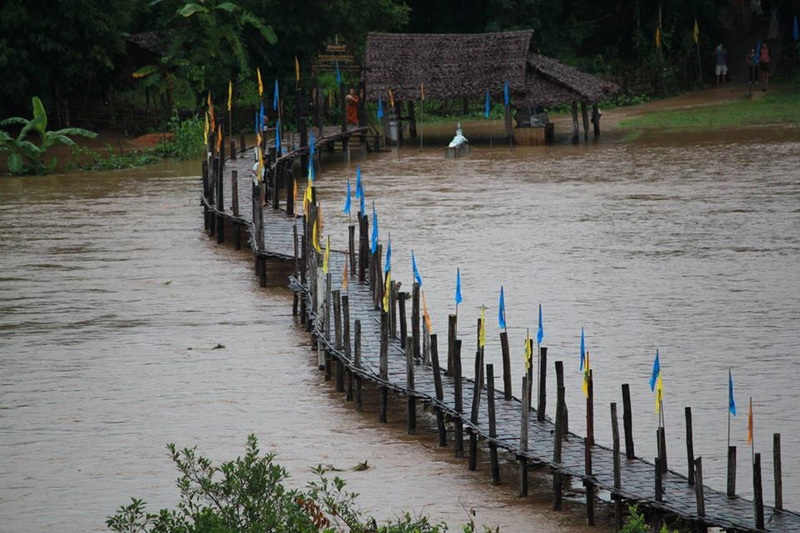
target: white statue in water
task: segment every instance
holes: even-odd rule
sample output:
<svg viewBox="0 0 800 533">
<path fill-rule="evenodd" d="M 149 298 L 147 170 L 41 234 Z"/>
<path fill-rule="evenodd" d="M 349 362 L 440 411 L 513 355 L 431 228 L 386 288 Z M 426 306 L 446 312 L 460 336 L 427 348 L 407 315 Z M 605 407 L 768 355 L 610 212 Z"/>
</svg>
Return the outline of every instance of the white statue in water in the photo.
<svg viewBox="0 0 800 533">
<path fill-rule="evenodd" d="M 458 123 L 455 137 L 452 140 L 449 145 L 450 148 L 456 148 L 468 143 L 469 142 L 463 134 L 460 122 Z"/>
</svg>

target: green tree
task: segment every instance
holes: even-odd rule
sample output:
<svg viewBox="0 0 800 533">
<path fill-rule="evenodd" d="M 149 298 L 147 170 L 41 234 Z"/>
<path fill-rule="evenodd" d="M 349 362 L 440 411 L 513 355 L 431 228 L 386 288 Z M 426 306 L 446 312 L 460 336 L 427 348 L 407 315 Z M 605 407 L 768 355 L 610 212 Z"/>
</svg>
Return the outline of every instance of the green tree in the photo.
<svg viewBox="0 0 800 533">
<path fill-rule="evenodd" d="M 9 152 L 7 163 L 8 169 L 12 174 L 20 174 L 31 173 L 44 174 L 55 169 L 58 161 L 55 156 L 46 162 L 47 150 L 56 143 L 63 144 L 70 147 L 76 147 L 75 142 L 68 136 L 77 135 L 92 138 L 98 137 L 96 133 L 81 128 L 67 128 L 55 131 L 47 131 L 47 116 L 44 106 L 39 98 L 35 96 L 32 98 L 33 118 L 13 117 L 0 121 L 1 126 L 20 125 L 21 129 L 17 137 L 13 138 L 4 131 L 0 131 L 0 152 Z M 29 140 L 27 135 L 32 132 L 39 133 L 39 143 L 37 144 Z"/>
</svg>

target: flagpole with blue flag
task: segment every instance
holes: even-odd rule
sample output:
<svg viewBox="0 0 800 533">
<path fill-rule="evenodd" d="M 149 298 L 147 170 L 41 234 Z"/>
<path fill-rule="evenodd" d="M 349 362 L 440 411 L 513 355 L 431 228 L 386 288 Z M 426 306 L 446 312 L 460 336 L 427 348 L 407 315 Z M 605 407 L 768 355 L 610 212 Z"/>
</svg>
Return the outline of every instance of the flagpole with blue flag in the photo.
<svg viewBox="0 0 800 533">
<path fill-rule="evenodd" d="M 541 346 L 544 336 L 543 322 L 542 307 L 539 303 L 538 310 L 538 317 L 537 342 L 537 355 L 538 359 L 537 372 L 537 377 L 536 381 L 538 386 L 540 381 L 541 373 L 542 369 L 540 368 L 542 363 L 541 350 Z"/>
<path fill-rule="evenodd" d="M 455 294 L 455 312 L 456 318 L 458 315 L 458 306 L 463 300 L 461 289 L 461 283 L 460 268 L 457 268 L 457 276 Z"/>
<path fill-rule="evenodd" d="M 732 375 L 730 367 L 729 370 L 728 397 L 728 435 L 727 433 L 728 440 L 728 447 L 730 450 L 730 441 L 731 419 L 731 415 L 736 416 L 736 406 L 734 396 Z"/>
<path fill-rule="evenodd" d="M 344 207 L 343 212 L 348 215 L 349 225 L 352 226 L 351 213 L 351 186 L 349 176 L 346 183 L 346 198 Z"/>
<path fill-rule="evenodd" d="M 580 340 L 580 364 L 579 371 L 583 372 L 585 361 L 585 340 L 584 329 L 585 328 L 581 327 Z"/>
<path fill-rule="evenodd" d="M 508 135 L 510 149 L 514 148 L 513 147 L 513 137 L 511 129 L 510 101 L 510 91 L 509 82 L 505 80 L 504 89 L 504 95 L 505 117 L 506 134 Z"/>
<path fill-rule="evenodd" d="M 356 174 L 355 196 L 358 200 L 362 195 L 361 193 L 362 183 L 361 170 L 360 165 L 357 165 Z"/>
<path fill-rule="evenodd" d="M 275 141 L 276 155 L 280 156 L 282 152 L 282 144 L 280 130 L 281 132 L 280 121 L 281 120 L 277 120 L 276 123 Z"/>
<path fill-rule="evenodd" d="M 413 250 L 411 251 L 412 261 L 412 269 L 414 278 L 417 285 L 421 288 L 423 284 L 421 276 L 418 269 L 417 264 Z"/>
<path fill-rule="evenodd" d="M 379 95 L 377 107 L 377 113 L 376 113 L 378 120 L 381 120 L 384 116 L 384 111 L 382 101 L 382 97 Z"/>
<path fill-rule="evenodd" d="M 504 288 L 505 287 L 501 286 L 500 296 L 499 299 L 498 320 L 499 326 L 503 331 L 507 330 L 506 318 L 505 313 Z"/>
<path fill-rule="evenodd" d="M 377 213 L 375 207 L 374 200 L 373 203 L 372 208 L 373 223 L 373 227 L 371 241 L 371 253 L 373 254 L 377 253 L 378 247 L 378 220 Z"/>
</svg>

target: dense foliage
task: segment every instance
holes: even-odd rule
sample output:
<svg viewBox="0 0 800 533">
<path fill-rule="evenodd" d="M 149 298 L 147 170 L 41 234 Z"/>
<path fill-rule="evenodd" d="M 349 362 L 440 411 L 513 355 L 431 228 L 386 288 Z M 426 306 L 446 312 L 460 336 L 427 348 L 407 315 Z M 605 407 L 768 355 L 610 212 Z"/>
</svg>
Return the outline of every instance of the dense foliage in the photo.
<svg viewBox="0 0 800 533">
<path fill-rule="evenodd" d="M 540 51 L 592 71 L 618 76 L 632 70 L 657 70 L 678 79 L 681 72 L 697 67 L 692 33 L 694 20 L 699 21 L 701 48 L 709 52 L 726 31 L 719 16 L 731 4 L 726 0 L 676 0 L 668 3 L 610 0 L 443 0 L 435 3 L 424 0 L 300 0 L 289 2 L 274 0 L 152 0 L 142 3 L 115 0 L 7 0 L 0 5 L 0 95 L 0 117 L 21 113 L 32 94 L 39 94 L 48 107 L 123 101 L 132 106 L 156 103 L 168 114 L 174 106 L 198 109 L 209 89 L 220 97 L 226 93 L 228 80 L 234 80 L 236 97 L 251 101 L 256 89 L 253 73 L 258 65 L 267 80 L 292 80 L 296 56 L 305 72 L 325 45 L 338 39 L 359 55 L 369 31 L 475 32 L 534 28 Z M 661 20 L 662 47 L 656 50 L 653 34 Z M 134 37 L 148 35 L 148 46 Z"/>
</svg>

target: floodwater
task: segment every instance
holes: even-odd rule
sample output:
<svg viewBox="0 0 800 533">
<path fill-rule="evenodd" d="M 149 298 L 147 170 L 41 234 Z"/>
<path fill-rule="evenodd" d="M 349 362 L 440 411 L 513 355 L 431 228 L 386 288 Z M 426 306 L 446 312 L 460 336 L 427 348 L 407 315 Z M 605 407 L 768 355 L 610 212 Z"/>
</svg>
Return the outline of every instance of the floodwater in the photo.
<svg viewBox="0 0 800 533">
<path fill-rule="evenodd" d="M 511 469 L 500 486 L 491 486 L 485 464 L 473 473 L 449 451 L 437 450 L 434 432 L 407 438 L 399 401 L 385 426 L 378 423 L 374 404 L 357 414 L 318 372 L 307 336 L 291 317 L 291 296 L 285 288 L 258 289 L 250 254 L 215 244 L 203 234 L 196 163 L 117 172 L 0 179 L 1 262 L 0 287 L 0 511 L 4 531 L 103 531 L 105 518 L 131 497 L 142 497 L 156 510 L 176 503 L 175 472 L 164 445 L 194 446 L 217 462 L 237 456 L 250 432 L 290 470 L 295 487 L 314 478 L 308 469 L 320 463 L 338 468 L 367 511 L 386 518 L 407 510 L 459 525 L 474 508 L 477 522 L 501 526 L 501 531 L 582 531 L 580 505 L 565 513 L 550 512 L 547 492 L 520 501 Z M 392 234 L 393 277 L 411 285 L 410 250 L 416 253 L 435 332 L 444 337 L 453 302 L 456 267 L 461 267 L 463 300 L 458 312 L 465 347 L 472 345 L 480 306 L 487 305 L 487 360 L 499 366 L 497 300 L 504 285 L 516 394 L 519 390 L 525 329 L 535 336 L 537 305 L 542 304 L 549 360 L 564 360 L 571 429 L 584 433 L 578 332 L 584 326 L 595 379 L 596 439 L 610 445 L 608 403 L 621 400 L 620 384 L 631 383 L 637 455 L 654 458 L 656 418 L 648 382 L 656 349 L 661 353 L 670 468 L 685 471 L 683 407 L 693 406 L 695 454 L 703 457 L 706 483 L 724 490 L 729 367 L 733 374 L 738 415 L 731 422 L 731 443 L 739 447 L 738 493 L 752 495 L 747 440 L 747 398 L 754 397 L 755 449 L 763 454 L 766 503 L 772 503 L 772 433 L 782 433 L 785 505 L 800 510 L 800 392 L 795 379 L 800 311 L 800 133 L 790 128 L 778 132 L 755 130 L 737 136 L 645 137 L 627 145 L 611 137 L 599 143 L 530 148 L 477 145 L 467 159 L 443 160 L 441 147 L 411 147 L 350 162 L 325 160 L 318 185 L 334 246 L 345 247 L 344 182 L 361 163 L 369 203 L 375 202 L 383 242 Z M 366 459 L 371 468 L 360 473 L 349 469 Z M 550 390 L 548 414 L 556 403 Z M 478 125 L 464 125 L 467 137 Z"/>
<path fill-rule="evenodd" d="M 570 513 L 552 513 L 546 496 L 517 499 L 511 471 L 505 485 L 491 486 L 485 464 L 479 472 L 468 472 L 465 462 L 436 447 L 435 430 L 416 437 L 405 436 L 403 403 L 394 402 L 389 425 L 378 425 L 374 391 L 367 398 L 364 413 L 358 413 L 320 375 L 308 336 L 291 315 L 291 293 L 285 288 L 260 289 L 252 268 L 252 255 L 214 244 L 203 232 L 198 163 L 160 166 L 130 171 L 0 179 L 0 258 L 0 486 L 0 530 L 11 533 L 34 531 L 105 531 L 104 519 L 133 497 L 145 499 L 151 511 L 177 504 L 176 473 L 165 445 L 192 446 L 217 462 L 242 454 L 248 433 L 257 435 L 262 451 L 277 453 L 277 461 L 291 472 L 290 486 L 301 486 L 315 478 L 310 469 L 319 464 L 338 469 L 351 490 L 360 493 L 359 508 L 384 519 L 409 511 L 457 526 L 469 521 L 501 527 L 502 531 L 582 531 L 579 505 Z M 370 468 L 356 473 L 352 468 L 365 460 Z"/>
</svg>

